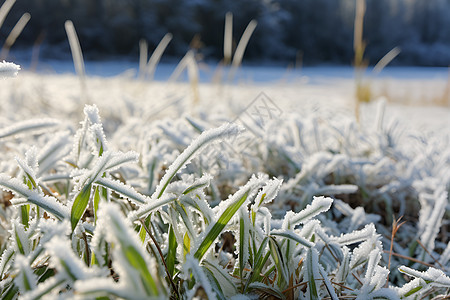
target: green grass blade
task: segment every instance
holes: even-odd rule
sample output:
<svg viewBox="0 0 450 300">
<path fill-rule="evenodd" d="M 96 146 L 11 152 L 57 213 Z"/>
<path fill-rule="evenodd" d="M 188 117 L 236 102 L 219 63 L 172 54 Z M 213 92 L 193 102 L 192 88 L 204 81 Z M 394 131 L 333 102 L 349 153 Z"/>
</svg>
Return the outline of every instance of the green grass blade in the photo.
<svg viewBox="0 0 450 300">
<path fill-rule="evenodd" d="M 278 286 L 284 288 L 287 286 L 288 280 L 288 275 L 286 269 L 287 267 L 284 260 L 281 249 L 276 240 L 272 237 L 269 238 L 269 243 L 270 251 L 273 261 L 277 269 L 278 273 Z"/>
<path fill-rule="evenodd" d="M 291 240 L 304 246 L 308 248 L 310 248 L 314 246 L 314 243 L 311 242 L 306 239 L 303 238 L 297 234 L 290 230 L 285 230 L 287 231 L 277 232 L 271 232 L 271 235 L 284 237 L 285 238 Z"/>
<path fill-rule="evenodd" d="M 182 168 L 188 163 L 203 149 L 208 145 L 216 141 L 232 135 L 235 135 L 239 133 L 239 128 L 237 125 L 225 124 L 218 128 L 212 129 L 204 132 L 185 149 L 170 166 L 157 187 L 154 194 L 156 198 L 160 198 L 171 181 L 178 171 Z"/>
<path fill-rule="evenodd" d="M 22 205 L 21 208 L 21 223 L 26 227 L 28 227 L 29 223 L 29 217 L 30 205 Z"/>
<path fill-rule="evenodd" d="M 172 226 L 170 226 L 169 233 L 169 239 L 168 252 L 166 260 L 168 271 L 171 277 L 175 276 L 174 275 L 176 259 L 177 249 L 178 244 L 177 243 L 175 234 Z"/>
<path fill-rule="evenodd" d="M 98 217 L 98 210 L 100 199 L 100 187 L 98 186 L 96 186 L 95 189 L 93 200 L 94 219 L 95 223 L 97 221 Z"/>
<path fill-rule="evenodd" d="M 270 251 L 266 253 L 265 252 L 267 244 L 269 240 L 269 237 L 265 237 L 262 242 L 255 256 L 255 264 L 252 266 L 253 268 L 251 275 L 248 279 L 245 285 L 244 292 L 245 294 L 247 290 L 251 283 L 259 281 L 261 277 L 261 272 L 263 268 L 270 256 Z"/>
<path fill-rule="evenodd" d="M 222 214 L 217 221 L 210 229 L 203 240 L 198 249 L 194 255 L 195 258 L 199 260 L 201 259 L 225 227 L 233 216 L 246 200 L 250 191 L 250 187 L 242 196 L 228 206 Z"/>
<path fill-rule="evenodd" d="M 123 249 L 124 254 L 131 266 L 133 266 L 139 273 L 143 281 L 143 285 L 149 295 L 158 295 L 158 289 L 155 282 L 152 277 L 147 267 L 147 264 L 144 259 L 136 249 L 131 245 L 129 245 Z"/>
<path fill-rule="evenodd" d="M 249 248 L 250 236 L 249 232 L 250 228 L 250 222 L 246 208 L 241 208 L 239 212 L 240 216 L 240 222 L 239 220 L 240 225 L 239 240 L 239 275 L 242 281 L 243 277 L 243 272 L 247 263 L 249 259 Z"/>
<path fill-rule="evenodd" d="M 84 186 L 75 199 L 72 206 L 71 213 L 71 223 L 72 231 L 74 230 L 85 211 L 87 207 L 89 200 L 91 192 L 92 185 L 90 184 L 85 186 Z"/>
<path fill-rule="evenodd" d="M 185 258 L 187 254 L 190 253 L 191 245 L 191 241 L 188 234 L 186 233 L 185 233 L 183 241 L 183 255 Z"/>
</svg>

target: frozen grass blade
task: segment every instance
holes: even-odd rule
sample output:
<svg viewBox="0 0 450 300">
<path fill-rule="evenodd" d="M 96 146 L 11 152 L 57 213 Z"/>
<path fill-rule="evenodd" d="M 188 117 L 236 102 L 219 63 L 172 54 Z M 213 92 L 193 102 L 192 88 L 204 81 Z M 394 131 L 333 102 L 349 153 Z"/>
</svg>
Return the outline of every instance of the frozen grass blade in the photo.
<svg viewBox="0 0 450 300">
<path fill-rule="evenodd" d="M 158 199 L 150 198 L 150 199 L 146 204 L 141 206 L 138 210 L 134 211 L 129 214 L 128 219 L 133 222 L 146 217 L 152 212 L 167 204 L 168 204 L 178 199 L 178 197 L 172 194 L 168 194 L 170 193 L 164 195 Z"/>
<path fill-rule="evenodd" d="M 250 21 L 243 33 L 241 38 L 236 48 L 232 63 L 232 67 L 230 71 L 229 78 L 229 80 L 233 79 L 236 71 L 237 69 L 240 65 L 242 61 L 244 54 L 246 48 L 251 36 L 253 33 L 257 25 L 257 21 L 253 20 L 251 21 Z"/>
<path fill-rule="evenodd" d="M 16 0 L 5 0 L 1 7 L 0 8 L 0 28 L 1 28 L 3 24 L 6 17 L 14 4 L 15 4 Z"/>
<path fill-rule="evenodd" d="M 125 272 L 131 272 L 137 274 L 140 281 L 131 283 L 138 289 L 143 289 L 142 292 L 148 296 L 156 296 L 160 293 L 159 289 L 164 287 L 159 282 L 158 278 L 153 276 L 150 269 L 153 264 L 148 256 L 148 253 L 144 252 L 138 238 L 137 233 L 131 229 L 129 224 L 120 211 L 120 209 L 116 204 L 108 203 L 100 207 L 98 225 L 107 232 L 107 239 L 113 243 L 117 244 L 117 248 L 114 250 L 116 254 L 120 256 L 120 260 L 126 265 L 122 266 Z M 132 279 L 134 274 L 129 274 Z"/>
<path fill-rule="evenodd" d="M 86 97 L 86 87 L 85 72 L 85 68 L 83 56 L 82 51 L 73 22 L 71 20 L 67 20 L 64 24 L 69 43 L 76 72 L 80 80 L 80 84 L 81 90 L 83 97 Z"/>
<path fill-rule="evenodd" d="M 242 281 L 243 277 L 243 273 L 249 258 L 249 253 L 250 231 L 250 222 L 247 210 L 242 206 L 239 211 L 239 219 L 240 217 L 239 223 L 240 227 L 239 234 L 239 275 Z"/>
<path fill-rule="evenodd" d="M 19 271 L 19 275 L 16 277 L 14 281 L 17 285 L 22 294 L 23 293 L 24 293 L 35 289 L 37 285 L 37 279 L 30 266 L 30 264 L 28 260 L 25 256 L 21 255 L 17 255 L 15 258 L 15 264 Z"/>
<path fill-rule="evenodd" d="M 308 250 L 306 258 L 306 269 L 305 274 L 306 278 L 304 278 L 308 281 L 307 290 L 307 297 L 311 300 L 319 299 L 319 294 L 317 285 L 316 280 L 320 277 L 320 273 L 318 269 L 319 264 L 318 259 L 318 254 L 316 249 L 312 248 Z"/>
<path fill-rule="evenodd" d="M 7 38 L 5 42 L 1 51 L 0 56 L 2 58 L 7 58 L 9 53 L 9 50 L 15 42 L 18 37 L 22 32 L 25 27 L 31 18 L 31 15 L 28 13 L 24 13 L 13 28 Z"/>
<path fill-rule="evenodd" d="M 240 130 L 237 125 L 229 124 L 225 124 L 218 128 L 212 129 L 204 132 L 183 151 L 171 165 L 157 187 L 155 192 L 156 198 L 160 198 L 171 181 L 178 171 L 184 167 L 203 149 L 208 145 L 219 140 L 238 134 Z"/>
<path fill-rule="evenodd" d="M 31 133 L 35 134 L 38 131 L 40 131 L 61 125 L 60 121 L 52 119 L 31 119 L 33 120 L 28 120 L 20 122 L 2 129 L 0 129 L 0 139 L 7 137 L 24 133 Z M 1 67 L 0 70 L 1 72 Z"/>
<path fill-rule="evenodd" d="M 288 212 L 283 223 L 283 229 L 294 229 L 291 227 L 301 223 L 304 223 L 319 214 L 325 212 L 329 210 L 334 199 L 327 197 L 314 197 L 313 202 L 304 209 L 298 213 Z"/>
<path fill-rule="evenodd" d="M 56 198 L 49 196 L 42 195 L 36 191 L 30 189 L 24 184 L 20 181 L 14 178 L 0 174 L 0 186 L 15 193 L 23 198 L 27 199 L 27 201 L 40 207 L 52 214 L 61 220 L 65 218 L 69 215 L 66 207 L 59 203 Z"/>
<path fill-rule="evenodd" d="M 204 272 L 198 263 L 198 260 L 191 255 L 187 254 L 189 255 L 186 255 L 186 259 L 185 268 L 191 270 L 193 276 L 196 280 L 201 286 L 209 299 L 216 299 L 217 295 L 216 294 L 213 290 L 211 284 L 207 278 L 206 274 Z"/>
<path fill-rule="evenodd" d="M 148 49 L 148 44 L 146 40 L 145 39 L 141 39 L 139 42 L 139 55 L 140 53 L 139 62 L 139 73 L 138 78 L 142 81 L 145 76 L 145 71 L 147 63 Z"/>
<path fill-rule="evenodd" d="M 222 214 L 217 221 L 209 230 L 200 245 L 194 256 L 197 259 L 201 259 L 213 243 L 218 236 L 223 230 L 233 216 L 236 212 L 245 202 L 249 193 L 249 189 L 243 193 L 238 194 L 239 197 L 232 197 L 236 199 Z"/>
<path fill-rule="evenodd" d="M 139 193 L 134 189 L 130 186 L 126 185 L 119 181 L 113 180 L 106 178 L 101 177 L 103 178 L 99 178 L 94 182 L 106 188 L 108 188 L 131 200 L 135 201 L 142 204 L 148 202 L 150 198 L 143 195 Z"/>
<path fill-rule="evenodd" d="M 382 57 L 383 58 L 378 61 L 378 63 L 374 66 L 373 71 L 374 74 L 379 74 L 395 57 L 399 55 L 401 51 L 399 47 L 395 47 Z"/>
<path fill-rule="evenodd" d="M 291 240 L 304 246 L 308 248 L 310 248 L 314 246 L 314 243 L 310 242 L 294 232 L 290 230 L 285 230 L 287 231 L 273 231 L 272 230 L 271 235 L 276 236 L 280 236 Z"/>
<path fill-rule="evenodd" d="M 143 74 L 141 79 L 143 79 L 146 77 L 150 79 L 151 80 L 153 80 L 155 70 L 165 50 L 172 39 L 173 35 L 171 33 L 167 33 L 162 39 L 159 43 L 155 50 L 153 52 L 147 64 L 145 69 L 145 73 Z"/>
<path fill-rule="evenodd" d="M 231 12 L 227 12 L 225 18 L 224 40 L 224 49 L 223 47 L 224 55 L 224 65 L 229 65 L 231 61 L 232 55 L 232 37 L 233 19 L 233 15 Z"/>
</svg>

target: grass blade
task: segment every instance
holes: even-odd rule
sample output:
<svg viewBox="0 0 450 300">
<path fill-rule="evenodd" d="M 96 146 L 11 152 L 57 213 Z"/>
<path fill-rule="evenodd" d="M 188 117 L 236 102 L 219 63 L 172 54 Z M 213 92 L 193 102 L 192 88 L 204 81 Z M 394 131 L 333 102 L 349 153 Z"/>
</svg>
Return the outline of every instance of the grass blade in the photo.
<svg viewBox="0 0 450 300">
<path fill-rule="evenodd" d="M 82 189 L 77 196 L 74 201 L 71 210 L 71 223 L 72 231 L 74 230 L 85 211 L 87 207 L 90 197 L 91 192 L 92 184 L 89 184 L 82 188 Z"/>
<path fill-rule="evenodd" d="M 245 202 L 251 190 L 251 186 L 249 184 L 246 189 L 242 189 L 233 196 L 231 204 L 227 207 L 219 218 L 209 230 L 206 235 L 195 254 L 194 253 L 194 257 L 199 260 L 201 259 L 231 219 L 237 211 Z"/>
<path fill-rule="evenodd" d="M 204 132 L 185 149 L 170 166 L 157 187 L 155 192 L 156 198 L 160 198 L 171 181 L 178 171 L 182 168 L 188 163 L 203 149 L 209 144 L 218 140 L 231 136 L 235 135 L 239 133 L 240 129 L 237 125 L 229 124 L 225 124 L 218 128 L 212 129 Z"/>
</svg>

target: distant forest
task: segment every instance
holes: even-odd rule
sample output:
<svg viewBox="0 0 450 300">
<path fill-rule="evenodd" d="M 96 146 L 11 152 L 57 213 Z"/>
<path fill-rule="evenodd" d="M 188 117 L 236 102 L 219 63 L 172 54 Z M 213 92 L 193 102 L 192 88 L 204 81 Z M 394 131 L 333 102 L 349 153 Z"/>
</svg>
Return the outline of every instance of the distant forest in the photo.
<svg viewBox="0 0 450 300">
<path fill-rule="evenodd" d="M 233 36 L 236 44 L 249 21 L 255 19 L 258 24 L 245 53 L 244 62 L 300 62 L 304 64 L 332 63 L 341 64 L 351 64 L 353 56 L 353 37 L 356 0 L 145 0 L 17 0 L 0 30 L 0 44 L 2 44 L 21 15 L 26 12 L 31 13 L 31 19 L 17 40 L 14 49 L 22 49 L 39 45 L 41 58 L 67 58 L 70 52 L 63 22 L 69 19 L 73 21 L 85 56 L 89 59 L 104 59 L 121 56 L 137 57 L 139 52 L 139 39 L 147 40 L 150 50 L 154 49 L 163 36 L 169 32 L 174 35 L 163 57 L 180 58 L 189 48 L 194 48 L 200 56 L 207 60 L 220 60 L 223 56 L 224 21 L 226 12 L 233 12 Z M 372 65 L 394 47 L 399 46 L 403 52 L 392 63 L 407 65 L 450 66 L 450 0 L 367 0 L 364 22 L 364 39 L 367 45 L 365 56 Z"/>
</svg>

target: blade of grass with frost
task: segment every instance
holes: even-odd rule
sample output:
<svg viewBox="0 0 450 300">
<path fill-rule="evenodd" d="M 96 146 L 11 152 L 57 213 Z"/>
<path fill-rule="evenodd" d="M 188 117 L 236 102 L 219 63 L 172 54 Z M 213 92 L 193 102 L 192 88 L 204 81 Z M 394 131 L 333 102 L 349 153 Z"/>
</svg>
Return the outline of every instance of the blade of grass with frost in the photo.
<svg viewBox="0 0 450 300">
<path fill-rule="evenodd" d="M 24 184 L 16 178 L 11 178 L 3 174 L 0 174 L 0 186 L 6 189 L 11 191 L 16 194 L 27 199 L 27 201 L 38 206 L 42 208 L 56 217 L 61 220 L 69 216 L 67 209 L 64 205 L 57 201 L 57 199 L 53 197 L 39 194 L 36 190 L 31 190 Z"/>
<path fill-rule="evenodd" d="M 373 73 L 376 75 L 380 73 L 394 58 L 400 54 L 401 50 L 399 47 L 394 47 L 394 48 L 384 55 L 382 59 L 380 59 L 373 69 Z"/>
<path fill-rule="evenodd" d="M 0 258 L 0 278 L 6 278 L 4 277 L 6 273 L 11 266 L 11 262 L 12 262 L 15 255 L 15 251 L 13 247 L 9 247 L 4 250 Z"/>
<path fill-rule="evenodd" d="M 172 73 L 167 81 L 170 82 L 175 82 L 181 75 L 183 71 L 187 68 L 188 62 L 188 58 L 187 53 L 180 61 L 177 65 L 175 69 Z"/>
<path fill-rule="evenodd" d="M 120 255 L 122 258 L 122 262 L 127 264 L 123 267 L 126 272 L 136 272 L 139 276 L 141 283 L 135 282 L 135 288 L 143 287 L 144 291 L 147 296 L 155 296 L 159 295 L 159 289 L 164 286 L 159 282 L 158 277 L 154 277 L 148 268 L 154 264 L 150 263 L 150 258 L 147 253 L 143 250 L 137 235 L 137 233 L 132 230 L 129 224 L 120 211 L 119 206 L 113 203 L 106 203 L 100 207 L 98 225 L 106 231 L 109 239 L 120 245 L 115 250 L 116 255 Z"/>
<path fill-rule="evenodd" d="M 108 188 L 129 199 L 137 202 L 142 204 L 143 203 L 147 203 L 150 199 L 150 198 L 141 194 L 135 190 L 135 189 L 128 185 L 123 184 L 122 182 L 106 178 L 101 177 L 96 180 L 95 183 L 104 187 Z"/>
<path fill-rule="evenodd" d="M 1 291 L 3 294 L 1 294 L 2 298 L 2 300 L 10 300 L 17 299 L 18 293 L 19 293 L 19 289 L 16 285 L 12 284 L 10 284 L 7 289 L 5 289 Z"/>
<path fill-rule="evenodd" d="M 353 254 L 350 263 L 350 269 L 354 269 L 363 264 L 367 262 L 370 254 L 374 249 L 376 249 L 381 252 L 382 250 L 382 246 L 378 236 L 374 236 L 368 237 L 367 240 L 362 243 L 356 248 L 353 250 Z"/>
<path fill-rule="evenodd" d="M 14 280 L 15 283 L 19 288 L 20 293 L 22 294 L 28 291 L 35 289 L 37 285 L 37 278 L 31 269 L 29 260 L 25 256 L 21 255 L 16 255 L 14 265 L 18 269 L 19 273 Z"/>
<path fill-rule="evenodd" d="M 268 181 L 261 191 L 258 194 L 255 199 L 255 203 L 251 205 L 251 214 L 253 225 L 254 226 L 255 226 L 256 218 L 256 213 L 263 204 L 270 203 L 277 195 L 281 187 L 283 180 L 280 180 L 275 178 L 275 179 Z"/>
<path fill-rule="evenodd" d="M 9 51 L 12 46 L 15 42 L 18 37 L 22 32 L 25 27 L 31 18 L 31 15 L 28 13 L 24 13 L 21 17 L 17 22 L 9 34 L 2 48 L 0 55 L 0 57 L 4 58 L 8 58 Z"/>
<path fill-rule="evenodd" d="M 320 277 L 320 273 L 318 269 L 319 262 L 318 259 L 318 254 L 316 249 L 312 248 L 307 250 L 306 261 L 306 267 L 305 276 L 308 283 L 307 288 L 306 297 L 311 300 L 315 299 L 319 300 L 318 288 L 316 284 L 316 280 Z"/>
<path fill-rule="evenodd" d="M 203 266 L 201 268 L 206 275 L 209 282 L 213 291 L 215 294 L 217 300 L 225 300 L 229 299 L 225 297 L 223 289 L 218 280 L 215 278 L 214 273 L 211 272 L 210 269 L 207 268 Z"/>
<path fill-rule="evenodd" d="M 297 234 L 291 230 L 280 231 L 278 230 L 276 231 L 272 231 L 270 234 L 274 236 L 280 236 L 291 240 L 304 246 L 308 248 L 310 248 L 314 246 L 314 243 L 311 242 Z"/>
<path fill-rule="evenodd" d="M 289 281 L 288 277 L 289 277 L 288 271 L 287 271 L 285 263 L 281 249 L 280 245 L 277 242 L 274 237 L 269 237 L 269 243 L 270 253 L 277 270 L 277 286 L 282 288 L 282 289 L 286 288 Z"/>
<path fill-rule="evenodd" d="M 52 119 L 31 119 L 33 120 L 28 120 L 20 122 L 2 129 L 0 129 L 0 139 L 14 135 L 25 133 L 36 133 L 36 131 L 39 131 L 60 125 L 60 121 Z M 1 72 L 1 67 L 0 69 Z M 1 62 L 0 65 L 1 66 Z"/>
<path fill-rule="evenodd" d="M 244 287 L 243 293 L 246 293 L 249 287 L 252 283 L 261 281 L 261 273 L 263 268 L 270 256 L 270 251 L 266 252 L 265 254 L 266 247 L 269 241 L 269 237 L 266 236 L 262 241 L 256 254 L 254 259 L 255 263 L 252 267 L 251 276 L 249 276 L 247 281 Z"/>
<path fill-rule="evenodd" d="M 1 28 L 3 24 L 5 19 L 12 7 L 16 1 L 17 0 L 5 0 L 1 7 L 0 8 L 0 28 Z"/>
<path fill-rule="evenodd" d="M 219 140 L 219 141 L 227 137 L 239 134 L 240 129 L 237 125 L 231 124 L 226 124 L 217 128 L 208 130 L 204 132 L 187 147 L 177 158 L 170 166 L 158 185 L 154 194 L 156 198 L 160 198 L 164 192 L 170 182 L 179 170 L 186 166 L 198 153 L 208 145 Z"/>
<path fill-rule="evenodd" d="M 253 191 L 257 187 L 259 187 L 260 181 L 258 178 L 252 177 L 246 185 L 242 187 L 232 196 L 227 200 L 221 204 L 224 208 L 220 216 L 214 224 L 210 224 L 207 229 L 204 237 L 197 249 L 194 255 L 195 259 L 201 260 L 210 247 L 225 227 L 241 206 L 248 202 L 248 197 Z"/>
<path fill-rule="evenodd" d="M 243 273 L 248 261 L 249 257 L 249 253 L 250 231 L 250 222 L 247 209 L 244 207 L 239 208 L 239 223 L 240 227 L 239 232 L 239 254 L 238 252 L 239 260 L 239 275 L 242 282 L 243 278 Z"/>
<path fill-rule="evenodd" d="M 251 20 L 244 31 L 240 40 L 237 46 L 233 59 L 232 63 L 232 67 L 229 74 L 228 79 L 231 80 L 234 78 L 235 73 L 237 69 L 240 65 L 242 61 L 244 54 L 246 48 L 250 38 L 254 31 L 257 25 L 257 21 L 253 20 Z"/>
<path fill-rule="evenodd" d="M 405 266 L 402 266 L 398 268 L 400 272 L 409 276 L 421 279 L 428 284 L 432 284 L 433 286 L 445 288 L 450 288 L 450 278 L 441 270 L 431 267 L 427 271 L 421 272 Z"/>
<path fill-rule="evenodd" d="M 203 175 L 200 179 L 196 179 L 192 185 L 185 189 L 182 193 L 184 195 L 186 195 L 200 189 L 201 190 L 205 188 L 209 187 L 211 180 L 213 179 L 211 175 L 205 174 L 207 175 Z"/>
<path fill-rule="evenodd" d="M 440 230 L 442 222 L 448 201 L 448 193 L 442 188 L 435 192 L 437 195 L 432 212 L 430 217 L 425 224 L 425 231 L 421 234 L 420 239 L 426 250 L 424 248 L 422 251 L 422 260 L 424 259 L 427 253 L 425 252 L 431 252 L 434 250 L 436 238 Z"/>
<path fill-rule="evenodd" d="M 79 76 L 82 89 L 85 90 L 85 68 L 84 61 L 81 48 L 73 22 L 69 20 L 67 20 L 64 25 L 65 25 L 66 34 L 67 34 L 72 55 L 77 75 Z"/>
<path fill-rule="evenodd" d="M 310 219 L 321 213 L 329 210 L 333 201 L 333 198 L 323 197 L 314 197 L 312 203 L 310 204 L 304 209 L 298 213 L 288 212 L 283 222 L 283 229 L 292 229 L 292 226 L 302 223 L 304 223 Z"/>
<path fill-rule="evenodd" d="M 332 300 L 339 300 L 334 288 L 331 283 L 330 279 L 329 279 L 327 274 L 325 270 L 322 266 L 321 264 L 318 264 L 319 271 L 324 281 L 325 287 L 329 295 Z"/>
<path fill-rule="evenodd" d="M 198 211 L 203 217 L 205 224 L 208 225 L 213 221 L 215 215 L 214 212 L 209 205 L 204 199 L 200 199 L 196 196 L 192 197 L 187 197 L 183 196 L 185 197 L 180 197 L 180 200 L 184 205 L 189 206 Z"/>
<path fill-rule="evenodd" d="M 358 297 L 360 298 L 358 299 L 364 299 L 368 298 L 369 294 L 373 289 L 374 288 L 371 284 L 372 279 L 374 276 L 375 270 L 377 265 L 381 258 L 381 252 L 377 249 L 373 249 L 368 256 L 368 261 L 366 267 L 366 272 L 365 277 L 363 281 L 363 286 L 360 288 Z"/>
<path fill-rule="evenodd" d="M 167 33 L 161 40 L 156 48 L 153 52 L 146 66 L 145 71 L 143 75 L 143 77 L 147 77 L 151 80 L 153 80 L 154 74 L 157 66 L 165 50 L 172 39 L 173 35 L 171 33 Z"/>
<path fill-rule="evenodd" d="M 224 54 L 224 65 L 229 65 L 231 61 L 232 55 L 232 42 L 233 36 L 232 38 L 233 19 L 233 15 L 231 12 L 227 12 L 225 18 L 224 40 L 224 46 L 223 50 Z"/>
<path fill-rule="evenodd" d="M 58 133 L 48 142 L 45 145 L 39 152 L 38 155 L 39 169 L 36 175 L 40 176 L 51 168 L 55 166 L 58 161 L 67 155 L 70 151 L 70 145 L 72 138 L 71 132 L 66 131 L 68 132 Z"/>
<path fill-rule="evenodd" d="M 45 246 L 45 247 L 50 256 L 51 265 L 56 268 L 57 272 L 63 273 L 67 275 L 67 279 L 73 282 L 77 280 L 90 278 L 95 276 L 99 271 L 87 267 L 83 261 L 74 253 L 68 240 L 58 236 L 54 236 Z"/>
<path fill-rule="evenodd" d="M 62 288 L 62 286 L 66 281 L 66 279 L 62 277 L 64 276 L 58 275 L 55 276 L 48 279 L 43 282 L 39 282 L 39 283 L 36 287 L 36 288 L 24 294 L 21 294 L 20 299 L 23 300 L 27 300 L 40 299 L 46 295 L 49 294 L 55 290 L 57 291 L 60 288 Z"/>
<path fill-rule="evenodd" d="M 157 199 L 153 198 L 149 198 L 151 199 L 145 204 L 141 206 L 138 210 L 130 212 L 128 216 L 128 219 L 132 222 L 134 222 L 142 218 L 146 217 L 155 210 L 169 203 L 178 199 L 179 198 L 175 195 L 171 194 L 166 194 L 161 197 Z"/>
<path fill-rule="evenodd" d="M 204 260 L 202 263 L 204 268 L 208 269 L 212 274 L 213 276 L 217 281 L 220 287 L 221 287 L 225 297 L 229 297 L 234 296 L 237 292 L 237 290 L 235 282 L 233 281 L 233 277 L 221 266 L 219 264 L 215 264 L 208 261 L 209 260 Z"/>
<path fill-rule="evenodd" d="M 346 234 L 340 234 L 342 235 L 338 237 L 334 237 L 330 240 L 337 242 L 340 245 L 348 245 L 368 240 L 372 236 L 376 235 L 376 230 L 373 224 L 367 224 L 363 229 Z"/>
<path fill-rule="evenodd" d="M 104 170 L 102 171 L 107 172 L 105 171 L 111 172 L 116 170 L 125 164 L 138 162 L 139 156 L 140 155 L 136 152 L 132 151 L 129 151 L 124 153 L 122 152 L 112 152 L 110 157 L 107 162 Z"/>
<path fill-rule="evenodd" d="M 202 287 L 208 298 L 209 299 L 216 299 L 216 294 L 213 290 L 209 281 L 206 275 L 202 269 L 199 265 L 198 260 L 194 257 L 192 255 L 188 254 L 187 256 L 186 254 L 186 261 L 184 265 L 183 266 L 184 272 L 191 270 L 192 274 L 195 279 L 197 283 L 201 284 Z"/>
<path fill-rule="evenodd" d="M 145 39 L 141 39 L 139 42 L 139 66 L 138 77 L 141 81 L 144 78 L 145 74 L 145 67 L 147 63 L 148 49 L 148 44 L 146 40 Z"/>
<path fill-rule="evenodd" d="M 198 232 L 194 229 L 194 225 L 192 219 L 192 214 L 187 215 L 189 214 L 188 213 L 186 209 L 183 205 L 180 205 L 176 202 L 174 202 L 175 210 L 178 213 L 182 220 L 185 226 L 190 238 L 193 239 L 197 236 L 196 232 Z M 181 235 L 179 238 L 181 242 Z"/>
<path fill-rule="evenodd" d="M 270 286 L 261 282 L 254 282 L 249 285 L 249 289 L 252 290 L 256 291 L 260 293 L 262 292 L 263 293 L 273 297 L 275 299 L 286 299 L 285 295 L 278 289 L 276 287 Z"/>
<path fill-rule="evenodd" d="M 17 219 L 16 219 L 14 220 L 13 221 L 13 233 L 14 231 L 13 239 L 15 243 L 16 249 L 14 249 L 20 253 L 20 254 L 24 255 L 28 255 L 30 252 L 30 248 L 29 239 L 24 226 L 23 224 L 19 223 Z"/>
</svg>

